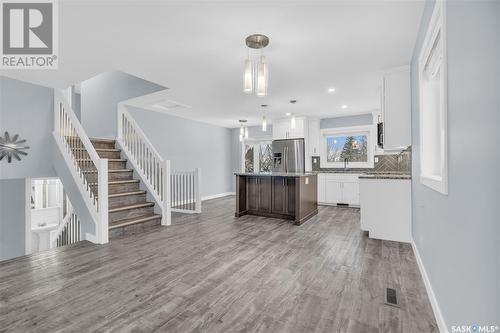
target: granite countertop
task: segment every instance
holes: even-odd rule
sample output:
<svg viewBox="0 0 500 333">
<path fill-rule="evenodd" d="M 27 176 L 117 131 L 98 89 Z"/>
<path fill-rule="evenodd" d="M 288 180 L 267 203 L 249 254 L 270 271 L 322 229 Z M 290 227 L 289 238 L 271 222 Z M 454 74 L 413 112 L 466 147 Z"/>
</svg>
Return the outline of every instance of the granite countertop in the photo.
<svg viewBox="0 0 500 333">
<path fill-rule="evenodd" d="M 316 173 L 327 173 L 350 174 L 360 174 L 359 179 L 411 179 L 411 174 L 406 173 L 397 171 L 379 171 L 381 172 L 373 171 L 351 170 L 348 169 L 346 170 L 339 170 L 314 171 L 312 172 Z"/>
<path fill-rule="evenodd" d="M 271 176 L 280 177 L 292 177 L 311 176 L 315 176 L 318 174 L 316 173 L 311 172 L 299 173 L 293 173 L 273 172 L 264 172 L 246 173 L 242 172 L 238 173 L 238 172 L 233 174 L 240 176 L 268 176 L 273 177 Z"/>
<path fill-rule="evenodd" d="M 410 180 L 412 178 L 411 175 L 407 174 L 399 173 L 378 173 L 380 174 L 374 173 L 371 174 L 369 173 L 365 174 L 361 174 L 358 179 L 400 179 L 404 180 L 406 179 Z"/>
</svg>

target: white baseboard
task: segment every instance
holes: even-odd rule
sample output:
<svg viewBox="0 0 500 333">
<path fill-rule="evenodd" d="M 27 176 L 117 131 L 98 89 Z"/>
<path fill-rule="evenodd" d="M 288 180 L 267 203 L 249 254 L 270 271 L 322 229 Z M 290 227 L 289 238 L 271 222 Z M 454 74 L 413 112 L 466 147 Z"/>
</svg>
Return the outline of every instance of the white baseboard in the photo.
<svg viewBox="0 0 500 333">
<path fill-rule="evenodd" d="M 435 295 L 428 276 L 421 258 L 415 243 L 413 239 L 412 239 L 411 243 L 416 259 L 420 272 L 424 281 L 425 286 L 433 311 L 438 327 L 439 331 L 442 333 L 449 333 L 448 329 L 441 312 L 437 299 Z"/>
<path fill-rule="evenodd" d="M 202 197 L 202 201 L 214 199 L 223 197 L 233 195 L 235 195 L 235 192 L 223 192 L 225 193 L 221 193 L 213 195 L 206 196 Z"/>
</svg>

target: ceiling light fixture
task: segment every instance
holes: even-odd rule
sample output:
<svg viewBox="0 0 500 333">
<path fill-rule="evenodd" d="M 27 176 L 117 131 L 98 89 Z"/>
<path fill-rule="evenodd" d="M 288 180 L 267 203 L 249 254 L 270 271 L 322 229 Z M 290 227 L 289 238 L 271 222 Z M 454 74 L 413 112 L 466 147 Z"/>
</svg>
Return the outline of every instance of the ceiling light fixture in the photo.
<svg viewBox="0 0 500 333">
<path fill-rule="evenodd" d="M 333 88 L 329 88 L 328 91 L 330 93 L 332 93 L 336 91 L 336 89 L 332 87 Z"/>
<path fill-rule="evenodd" d="M 256 95 L 262 97 L 267 96 L 268 86 L 268 67 L 267 60 L 262 51 L 269 43 L 269 39 L 267 36 L 260 34 L 254 34 L 247 37 L 245 41 L 248 48 L 248 56 L 244 63 L 244 82 L 243 91 L 246 93 L 251 93 L 255 92 Z M 261 49 L 261 54 L 256 64 L 251 60 L 250 53 L 250 49 Z"/>
<path fill-rule="evenodd" d="M 345 105 L 342 105 L 341 108 L 343 109 L 345 109 L 349 106 Z"/>
</svg>

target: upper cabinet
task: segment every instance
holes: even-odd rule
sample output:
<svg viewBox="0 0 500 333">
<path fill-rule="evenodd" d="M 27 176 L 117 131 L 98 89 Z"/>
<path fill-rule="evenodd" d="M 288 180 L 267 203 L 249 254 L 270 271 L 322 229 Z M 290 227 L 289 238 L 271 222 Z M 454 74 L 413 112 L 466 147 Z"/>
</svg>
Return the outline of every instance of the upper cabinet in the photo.
<svg viewBox="0 0 500 333">
<path fill-rule="evenodd" d="M 309 118 L 308 123 L 308 137 L 306 138 L 308 147 L 309 156 L 320 156 L 320 120 L 315 118 Z"/>
<path fill-rule="evenodd" d="M 394 69 L 384 74 L 382 85 L 382 120 L 384 124 L 384 149 L 388 150 L 395 149 L 400 149 L 411 145 L 411 98 L 410 75 L 410 68 L 407 66 Z"/>
<path fill-rule="evenodd" d="M 295 128 L 292 128 L 291 123 L 291 118 L 273 120 L 273 140 L 289 139 L 302 138 L 306 138 L 307 126 L 307 119 L 304 117 L 296 117 L 295 122 Z"/>
</svg>

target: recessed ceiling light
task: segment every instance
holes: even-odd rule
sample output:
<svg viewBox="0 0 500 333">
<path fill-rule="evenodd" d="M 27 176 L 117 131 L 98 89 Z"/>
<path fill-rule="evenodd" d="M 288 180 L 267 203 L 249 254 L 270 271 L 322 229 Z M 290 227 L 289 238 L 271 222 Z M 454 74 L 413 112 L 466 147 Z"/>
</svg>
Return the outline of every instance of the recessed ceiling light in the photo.
<svg viewBox="0 0 500 333">
<path fill-rule="evenodd" d="M 288 112 L 287 111 L 286 116 L 290 116 L 291 114 L 292 113 Z"/>
<path fill-rule="evenodd" d="M 332 93 L 336 91 L 336 89 L 332 87 L 333 88 L 329 88 L 328 91 L 330 93 Z"/>
<path fill-rule="evenodd" d="M 345 109 L 349 106 L 345 105 L 342 105 L 341 108 L 343 109 Z"/>
</svg>

